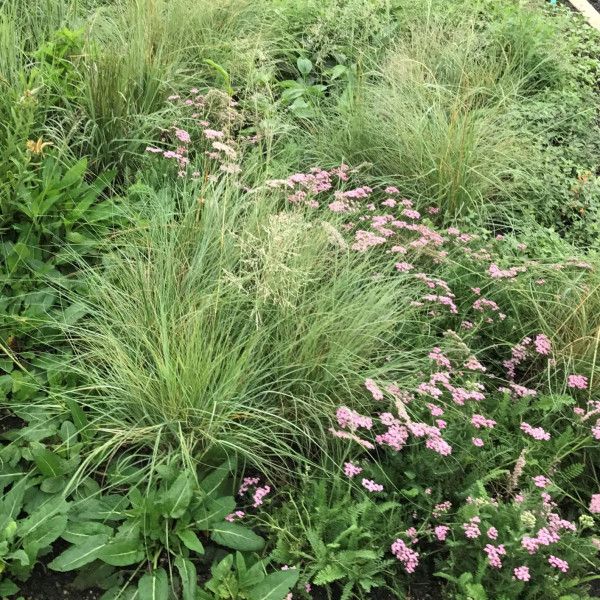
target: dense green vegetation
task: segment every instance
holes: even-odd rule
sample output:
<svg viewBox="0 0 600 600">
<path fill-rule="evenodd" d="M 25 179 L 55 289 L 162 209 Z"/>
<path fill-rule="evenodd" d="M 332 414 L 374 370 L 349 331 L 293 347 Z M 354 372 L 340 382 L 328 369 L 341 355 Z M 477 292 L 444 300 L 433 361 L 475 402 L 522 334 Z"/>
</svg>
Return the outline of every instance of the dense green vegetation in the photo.
<svg viewBox="0 0 600 600">
<path fill-rule="evenodd" d="M 0 0 L 0 597 L 20 599 L 35 579 L 70 572 L 69 595 L 93 588 L 103 600 L 280 600 L 293 598 L 414 598 L 419 591 L 457 600 L 590 599 L 600 565 L 600 478 L 600 404 L 597 360 L 600 340 L 600 131 L 599 126 L 600 36 L 565 7 L 523 0 Z"/>
</svg>

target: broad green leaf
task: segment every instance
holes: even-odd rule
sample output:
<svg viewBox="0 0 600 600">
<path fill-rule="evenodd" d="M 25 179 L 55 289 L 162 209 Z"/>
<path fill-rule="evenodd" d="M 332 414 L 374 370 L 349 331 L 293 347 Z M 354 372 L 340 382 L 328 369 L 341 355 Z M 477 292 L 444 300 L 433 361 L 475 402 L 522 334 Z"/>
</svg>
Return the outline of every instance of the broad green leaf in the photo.
<svg viewBox="0 0 600 600">
<path fill-rule="evenodd" d="M 129 503 L 128 499 L 124 496 L 113 494 L 115 495 L 107 495 L 100 498 L 88 498 L 80 504 L 80 512 L 76 515 L 80 519 L 85 519 L 103 521 L 116 520 L 122 520 L 126 517 L 124 510 L 128 507 Z"/>
<path fill-rule="evenodd" d="M 283 600 L 294 586 L 297 582 L 299 575 L 298 569 L 289 569 L 275 572 L 268 575 L 250 591 L 249 600 Z"/>
<path fill-rule="evenodd" d="M 128 566 L 140 562 L 144 556 L 144 545 L 137 539 L 124 539 L 114 541 L 106 545 L 98 555 L 98 558 L 110 565 L 115 566 Z"/>
<path fill-rule="evenodd" d="M 193 531 L 187 529 L 182 531 L 177 534 L 179 538 L 188 549 L 201 555 L 204 554 L 204 548 L 197 536 Z"/>
<path fill-rule="evenodd" d="M 54 496 L 49 499 L 45 499 L 42 504 L 37 506 L 26 519 L 19 521 L 18 526 L 18 534 L 22 537 L 27 537 L 34 542 L 38 535 L 44 535 L 47 526 L 47 522 L 51 520 L 56 516 L 65 514 L 69 509 L 69 503 L 60 496 Z M 28 497 L 32 491 L 33 490 L 29 490 Z M 52 528 L 57 526 L 55 522 Z"/>
<path fill-rule="evenodd" d="M 238 575 L 240 587 L 244 589 L 248 589 L 252 588 L 262 581 L 266 576 L 266 568 L 270 560 L 269 558 L 257 562 L 247 569 L 238 567 Z M 242 561 L 237 558 L 243 556 L 238 552 L 236 556 L 236 563 L 238 564 Z"/>
<path fill-rule="evenodd" d="M 191 561 L 180 556 L 176 556 L 174 563 L 179 572 L 182 584 L 182 600 L 196 600 L 197 578 L 197 574 L 195 566 Z"/>
<path fill-rule="evenodd" d="M 63 462 L 61 458 L 38 442 L 32 442 L 30 445 L 30 449 L 32 457 L 36 465 L 42 474 L 47 477 L 57 477 L 62 474 L 62 464 Z"/>
<path fill-rule="evenodd" d="M 262 549 L 265 543 L 263 538 L 257 535 L 251 530 L 238 524 L 226 522 L 215 525 L 211 528 L 211 539 L 217 543 L 235 550 L 244 551 L 258 551 Z"/>
<path fill-rule="evenodd" d="M 213 500 L 207 499 L 194 513 L 197 528 L 201 530 L 207 530 L 214 523 L 223 521 L 225 517 L 234 511 L 236 506 L 235 498 L 228 496 Z"/>
<path fill-rule="evenodd" d="M 138 589 L 132 586 L 128 586 L 124 589 L 122 584 L 117 584 L 108 589 L 100 598 L 100 600 L 139 600 L 140 596 L 139 597 Z"/>
<path fill-rule="evenodd" d="M 54 494 L 63 491 L 66 487 L 68 483 L 68 479 L 64 476 L 60 476 L 58 477 L 48 477 L 41 483 L 40 488 L 44 493 Z"/>
<path fill-rule="evenodd" d="M 69 522 L 61 537 L 72 544 L 78 544 L 82 543 L 91 537 L 101 535 L 106 535 L 107 537 L 111 537 L 113 533 L 113 528 L 100 522 L 90 521 L 83 522 Z"/>
<path fill-rule="evenodd" d="M 61 536 L 67 525 L 67 516 L 58 514 L 42 521 L 36 529 L 34 535 L 30 535 L 25 538 L 25 542 L 36 542 L 42 548 L 48 546 Z"/>
<path fill-rule="evenodd" d="M 138 587 L 139 595 L 139 600 L 168 600 L 168 581 L 166 572 L 163 568 L 159 568 L 150 573 L 145 574 L 139 581 Z"/>
<path fill-rule="evenodd" d="M 310 72 L 311 71 L 313 66 L 311 61 L 308 59 L 300 57 L 297 61 L 297 65 L 298 69 L 303 76 L 307 76 Z"/>
<path fill-rule="evenodd" d="M 8 515 L 10 519 L 16 520 L 22 509 L 24 492 L 28 482 L 28 477 L 24 477 L 23 479 L 13 485 L 11 489 L 4 497 L 3 502 L 4 514 Z"/>
<path fill-rule="evenodd" d="M 5 580 L 0 583 L 0 597 L 10 596 L 16 594 L 19 590 L 19 586 L 9 580 Z"/>
<path fill-rule="evenodd" d="M 285 89 L 281 96 L 282 100 L 294 100 L 303 96 L 306 91 L 305 86 L 301 85 L 297 85 L 296 87 Z"/>
<path fill-rule="evenodd" d="M 71 546 L 61 554 L 48 565 L 53 570 L 64 572 L 76 569 L 96 559 L 99 553 L 106 544 L 109 538 L 104 534 L 90 537 L 81 544 Z"/>
<path fill-rule="evenodd" d="M 82 408 L 74 400 L 70 399 L 66 399 L 66 404 L 70 411 L 73 419 L 73 422 L 77 428 L 81 437 L 85 442 L 90 436 L 88 430 L 89 423 L 86 415 Z"/>
<path fill-rule="evenodd" d="M 169 516 L 172 518 L 180 518 L 186 510 L 192 498 L 194 490 L 194 483 L 188 472 L 184 471 L 176 479 L 164 495 L 162 500 L 163 510 L 163 516 Z"/>
<path fill-rule="evenodd" d="M 327 72 L 327 73 L 332 81 L 338 78 L 348 72 L 348 68 L 344 65 L 340 64 L 338 64 Z"/>
<path fill-rule="evenodd" d="M 15 551 L 4 556 L 3 558 L 7 559 L 18 560 L 22 566 L 28 566 L 30 563 L 30 559 L 27 553 L 23 549 L 19 549 Z"/>
<path fill-rule="evenodd" d="M 66 325 L 72 325 L 76 322 L 82 317 L 89 312 L 87 307 L 81 302 L 74 302 L 62 313 L 62 317 L 63 321 Z"/>
<path fill-rule="evenodd" d="M 232 470 L 232 464 L 230 461 L 226 461 L 214 470 L 201 481 L 200 488 L 208 496 L 212 496 L 223 483 Z"/>
<path fill-rule="evenodd" d="M 66 172 L 62 179 L 61 184 L 65 188 L 72 185 L 76 183 L 83 178 L 87 167 L 87 158 L 82 158 Z"/>
<path fill-rule="evenodd" d="M 225 578 L 231 570 L 233 564 L 234 558 L 233 554 L 228 554 L 218 563 L 213 563 L 211 566 L 211 572 L 215 580 L 219 581 Z"/>
</svg>

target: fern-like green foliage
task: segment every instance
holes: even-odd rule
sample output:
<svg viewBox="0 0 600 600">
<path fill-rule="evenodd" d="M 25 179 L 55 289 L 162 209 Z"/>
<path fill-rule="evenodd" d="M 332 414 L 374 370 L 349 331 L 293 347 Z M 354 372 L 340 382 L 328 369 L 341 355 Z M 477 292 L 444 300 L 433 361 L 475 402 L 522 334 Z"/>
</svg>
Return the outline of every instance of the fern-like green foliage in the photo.
<svg viewBox="0 0 600 600">
<path fill-rule="evenodd" d="M 301 560 L 305 566 L 305 576 L 315 584 L 330 588 L 342 588 L 336 595 L 342 600 L 361 597 L 375 588 L 386 584 L 383 576 L 396 561 L 383 558 L 385 548 L 389 546 L 389 540 L 384 537 L 390 529 L 390 515 L 398 504 L 386 501 L 381 507 L 367 497 L 357 499 L 351 487 L 338 481 L 321 481 L 307 483 L 308 488 L 300 504 L 291 498 L 289 502 L 284 504 L 274 518 L 285 526 L 279 528 L 273 557 L 277 561 L 292 564 Z"/>
</svg>

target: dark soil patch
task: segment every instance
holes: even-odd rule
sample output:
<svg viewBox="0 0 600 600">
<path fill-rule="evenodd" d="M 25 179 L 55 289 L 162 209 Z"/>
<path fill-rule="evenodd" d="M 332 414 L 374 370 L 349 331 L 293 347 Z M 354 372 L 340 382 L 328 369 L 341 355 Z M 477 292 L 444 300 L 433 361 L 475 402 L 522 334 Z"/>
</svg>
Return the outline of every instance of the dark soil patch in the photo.
<svg viewBox="0 0 600 600">
<path fill-rule="evenodd" d="M 84 591 L 74 588 L 73 584 L 76 574 L 75 572 L 62 573 L 48 570 L 46 566 L 42 564 L 37 564 L 33 570 L 31 575 L 27 581 L 21 585 L 20 594 L 26 600 L 98 600 L 104 592 L 98 589 L 92 589 Z"/>
<path fill-rule="evenodd" d="M 20 418 L 14 415 L 6 413 L 0 412 L 0 434 L 15 430 L 18 430 L 26 426 L 26 423 Z"/>
</svg>

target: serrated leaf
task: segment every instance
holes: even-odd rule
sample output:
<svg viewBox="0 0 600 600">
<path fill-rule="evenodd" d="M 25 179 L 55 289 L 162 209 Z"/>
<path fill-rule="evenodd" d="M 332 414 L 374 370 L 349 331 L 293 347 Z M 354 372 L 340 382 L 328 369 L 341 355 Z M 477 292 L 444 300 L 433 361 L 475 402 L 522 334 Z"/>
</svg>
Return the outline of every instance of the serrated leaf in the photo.
<svg viewBox="0 0 600 600">
<path fill-rule="evenodd" d="M 319 571 L 315 576 L 314 581 L 315 585 L 325 585 L 334 581 L 341 579 L 346 576 L 344 569 L 339 565 L 333 564 L 329 564 L 324 568 Z"/>
<path fill-rule="evenodd" d="M 159 568 L 150 573 L 145 574 L 139 581 L 138 586 L 139 596 L 139 600 L 168 600 L 168 581 L 166 572 L 163 568 Z"/>
<path fill-rule="evenodd" d="M 287 595 L 297 582 L 299 575 L 298 569 L 289 569 L 275 572 L 268 575 L 250 591 L 249 600 L 283 600 Z"/>
<path fill-rule="evenodd" d="M 90 537 L 81 544 L 71 546 L 49 564 L 49 568 L 58 571 L 64 572 L 76 569 L 96 559 L 98 555 L 109 539 L 107 535 L 102 534 Z"/>
<path fill-rule="evenodd" d="M 182 600 L 195 600 L 197 587 L 197 574 L 195 566 L 191 561 L 180 556 L 177 556 L 174 561 L 175 566 L 178 570 L 182 584 Z"/>
<path fill-rule="evenodd" d="M 223 522 L 212 527 L 211 532 L 211 538 L 214 542 L 235 550 L 244 551 L 258 551 L 262 549 L 265 543 L 264 539 L 256 534 L 251 530 L 235 523 Z"/>
<path fill-rule="evenodd" d="M 193 531 L 188 529 L 178 532 L 177 534 L 179 538 L 188 549 L 201 555 L 204 554 L 204 548 L 197 536 Z"/>
</svg>

